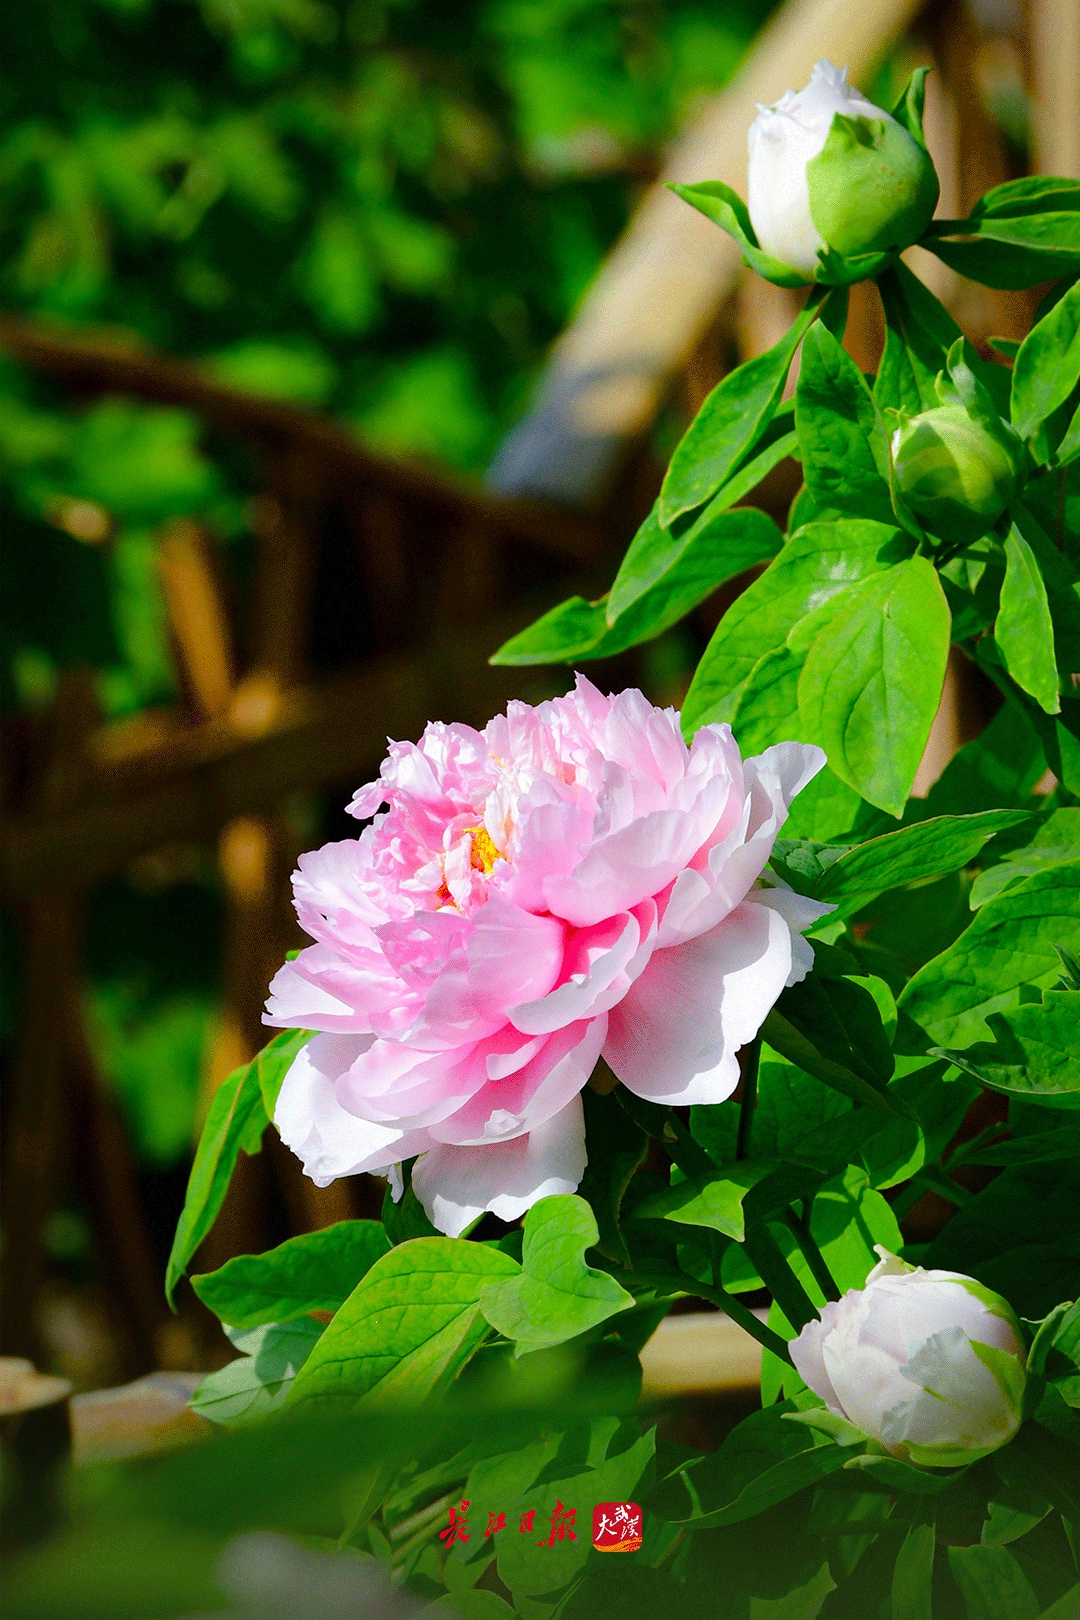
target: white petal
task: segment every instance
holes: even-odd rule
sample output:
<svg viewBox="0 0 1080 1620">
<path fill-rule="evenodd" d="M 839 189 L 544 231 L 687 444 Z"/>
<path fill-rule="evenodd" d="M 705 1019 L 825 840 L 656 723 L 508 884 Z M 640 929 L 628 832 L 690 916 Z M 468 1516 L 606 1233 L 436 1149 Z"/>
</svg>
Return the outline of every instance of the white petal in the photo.
<svg viewBox="0 0 1080 1620">
<path fill-rule="evenodd" d="M 803 932 L 823 917 L 836 909 L 836 905 L 819 902 L 798 894 L 780 880 L 772 878 L 770 887 L 762 887 L 755 891 L 754 900 L 774 910 L 785 920 L 791 931 L 792 965 L 787 982 L 790 986 L 803 980 L 813 967 L 814 953 L 812 945 L 802 937 Z"/>
<path fill-rule="evenodd" d="M 682 945 L 655 952 L 643 974 L 609 1016 L 609 1031 L 603 1054 L 615 1073 L 636 1094 L 661 1102 L 681 1105 L 718 1103 L 732 1094 L 740 1078 L 736 1052 L 754 1036 L 786 983 L 791 965 L 791 933 L 783 919 L 772 909 L 745 901 L 711 931 Z"/>
<path fill-rule="evenodd" d="M 823 1399 L 830 1410 L 839 1415 L 844 1415 L 839 1400 L 833 1387 L 824 1361 L 823 1342 L 832 1325 L 829 1313 L 841 1307 L 839 1302 L 829 1302 L 819 1318 L 807 1323 L 796 1338 L 789 1343 L 789 1351 L 796 1371 L 811 1390 Z"/>
<path fill-rule="evenodd" d="M 363 1037 L 317 1035 L 303 1047 L 284 1078 L 273 1119 L 283 1141 L 300 1158 L 305 1172 L 318 1186 L 326 1186 L 339 1177 L 382 1168 L 423 1150 L 427 1143 L 426 1133 L 410 1133 L 362 1120 L 340 1106 L 335 1093 L 335 1082 L 364 1049 Z"/>
<path fill-rule="evenodd" d="M 577 1095 L 566 1107 L 530 1132 L 507 1142 L 480 1147 L 436 1146 L 419 1158 L 413 1170 L 413 1186 L 433 1225 L 450 1236 L 457 1236 L 486 1210 L 506 1221 L 513 1221 L 544 1196 L 575 1191 L 585 1170 L 586 1160 L 583 1107 Z"/>
</svg>

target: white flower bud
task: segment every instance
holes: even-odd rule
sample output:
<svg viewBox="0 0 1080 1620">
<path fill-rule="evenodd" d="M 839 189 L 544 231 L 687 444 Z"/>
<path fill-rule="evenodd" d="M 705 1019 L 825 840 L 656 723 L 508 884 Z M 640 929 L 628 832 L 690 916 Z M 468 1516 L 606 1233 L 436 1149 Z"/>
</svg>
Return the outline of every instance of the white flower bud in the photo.
<svg viewBox="0 0 1080 1620">
<path fill-rule="evenodd" d="M 790 90 L 772 107 L 761 107 L 749 131 L 748 210 L 760 247 L 811 280 L 819 268 L 818 251 L 829 247 L 845 257 L 906 247 L 922 233 L 936 206 L 939 184 L 932 164 L 922 145 L 895 119 L 847 84 L 846 72 L 823 60 L 815 64 L 809 85 L 797 94 Z"/>
<path fill-rule="evenodd" d="M 809 1323 L 789 1346 L 797 1372 L 833 1413 L 843 1417 L 894 1456 L 925 1465 L 950 1466 L 964 1465 L 1010 1441 L 1019 1426 L 1025 1377 L 1025 1352 L 1016 1320 L 1007 1302 L 974 1280 L 952 1272 L 913 1267 L 878 1246 L 881 1261 L 871 1272 L 864 1287 L 824 1306 L 820 1320 Z"/>
</svg>

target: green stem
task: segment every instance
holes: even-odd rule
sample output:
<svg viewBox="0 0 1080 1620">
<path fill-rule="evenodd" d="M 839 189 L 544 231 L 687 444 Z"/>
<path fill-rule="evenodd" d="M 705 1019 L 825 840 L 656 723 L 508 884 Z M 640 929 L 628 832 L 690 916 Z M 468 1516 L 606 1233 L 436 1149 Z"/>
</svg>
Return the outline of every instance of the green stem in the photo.
<svg viewBox="0 0 1080 1620">
<path fill-rule="evenodd" d="M 837 1301 L 841 1298 L 841 1292 L 815 1239 L 812 1234 L 808 1219 L 799 1216 L 790 1207 L 785 1214 L 785 1222 L 795 1238 L 813 1276 L 826 1300 Z"/>
<path fill-rule="evenodd" d="M 1008 1126 L 1002 1121 L 986 1127 L 968 1140 L 960 1144 L 943 1164 L 942 1168 L 947 1175 L 958 1165 L 968 1160 L 991 1142 L 995 1144 L 1008 1138 Z"/>
<path fill-rule="evenodd" d="M 766 1287 L 797 1334 L 808 1323 L 819 1319 L 819 1311 L 789 1266 L 772 1234 L 764 1221 L 748 1224 L 743 1243 L 743 1247 Z"/>
<path fill-rule="evenodd" d="M 756 1105 L 762 1038 L 759 1034 L 745 1049 L 745 1059 L 742 1072 L 742 1096 L 737 1133 L 736 1156 L 739 1161 L 750 1157 L 753 1115 Z"/>
<path fill-rule="evenodd" d="M 937 1165 L 928 1165 L 923 1168 L 921 1175 L 925 1184 L 958 1207 L 962 1207 L 971 1200 L 973 1194 L 956 1182 Z"/>
<path fill-rule="evenodd" d="M 457 1503 L 464 1487 L 464 1479 L 459 1488 L 445 1494 L 422 1509 L 390 1527 L 386 1533 L 391 1544 L 410 1539 L 416 1531 L 430 1526 L 432 1522 L 439 1520 L 447 1511 L 449 1506 Z"/>
<path fill-rule="evenodd" d="M 923 1178 L 923 1173 L 919 1170 L 903 1188 L 891 1204 L 892 1211 L 898 1222 L 902 1220 L 922 1197 L 928 1188 Z"/>
<path fill-rule="evenodd" d="M 704 1148 L 696 1141 L 688 1127 L 673 1111 L 667 1126 L 675 1140 L 665 1134 L 664 1146 L 673 1160 L 688 1178 L 698 1183 L 707 1182 L 716 1178 L 719 1169 Z"/>
<path fill-rule="evenodd" d="M 688 1279 L 689 1285 L 687 1292 L 708 1300 L 722 1310 L 765 1348 L 788 1365 L 793 1365 L 787 1342 L 738 1299 L 719 1286 L 711 1286 L 694 1279 Z"/>
</svg>

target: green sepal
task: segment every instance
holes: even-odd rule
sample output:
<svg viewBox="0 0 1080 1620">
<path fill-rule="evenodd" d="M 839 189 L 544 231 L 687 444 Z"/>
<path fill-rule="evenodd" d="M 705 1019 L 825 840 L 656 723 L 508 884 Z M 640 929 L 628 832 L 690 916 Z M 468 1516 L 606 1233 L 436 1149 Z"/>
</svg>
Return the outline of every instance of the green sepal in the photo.
<svg viewBox="0 0 1080 1620">
<path fill-rule="evenodd" d="M 928 66 L 921 66 L 913 71 L 901 95 L 892 110 L 891 116 L 907 130 L 919 144 L 925 148 L 923 125 L 926 80 L 931 70 Z"/>
<path fill-rule="evenodd" d="M 747 266 L 775 285 L 790 288 L 808 285 L 808 279 L 804 274 L 770 255 L 760 248 L 745 203 L 732 188 L 720 181 L 707 181 L 689 185 L 673 182 L 667 184 L 669 189 L 727 232 L 737 243 Z"/>
<path fill-rule="evenodd" d="M 977 1459 L 969 1453 L 958 1465 L 925 1464 L 921 1466 L 873 1453 L 865 1453 L 850 1458 L 844 1465 L 845 1470 L 856 1470 L 875 1484 L 891 1492 L 921 1494 L 935 1494 L 946 1489 L 962 1476 L 957 1470 L 961 1466 L 964 1470 Z M 948 1467 L 948 1472 L 928 1472 L 929 1467 Z"/>
<path fill-rule="evenodd" d="M 786 1420 L 803 1424 L 825 1435 L 842 1447 L 867 1444 L 868 1437 L 853 1424 L 843 1417 L 822 1406 L 784 1414 Z"/>
<path fill-rule="evenodd" d="M 824 147 L 806 165 L 811 219 L 831 253 L 823 258 L 818 280 L 829 280 L 834 273 L 835 255 L 840 259 L 845 281 L 880 273 L 897 253 L 918 239 L 932 217 L 940 191 L 937 174 L 924 146 L 892 120 L 834 113 Z M 851 268 L 862 268 L 862 277 L 852 276 Z"/>
</svg>

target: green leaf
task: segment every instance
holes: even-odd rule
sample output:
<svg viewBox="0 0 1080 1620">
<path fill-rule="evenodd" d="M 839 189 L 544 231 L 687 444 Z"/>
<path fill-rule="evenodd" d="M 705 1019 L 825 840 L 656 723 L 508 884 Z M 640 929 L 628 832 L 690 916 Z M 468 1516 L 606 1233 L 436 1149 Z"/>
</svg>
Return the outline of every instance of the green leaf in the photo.
<svg viewBox="0 0 1080 1620">
<path fill-rule="evenodd" d="M 806 286 L 807 278 L 799 271 L 763 251 L 758 244 L 746 205 L 734 190 L 722 182 L 713 181 L 689 185 L 671 183 L 669 189 L 731 235 L 739 246 L 746 264 L 774 284 L 786 287 Z"/>
<path fill-rule="evenodd" d="M 871 803 L 898 816 L 903 810 L 940 701 L 950 640 L 950 613 L 935 570 L 925 558 L 916 556 L 849 589 L 809 650 L 798 687 L 799 712 L 814 739 L 826 750 L 832 770 Z"/>
<path fill-rule="evenodd" d="M 765 1046 L 760 1059 L 756 1100 L 751 1123 L 751 1153 L 754 1159 L 785 1159 L 816 1164 L 816 1157 L 804 1158 L 800 1151 L 804 1141 L 820 1135 L 825 1138 L 838 1128 L 840 1118 L 853 1112 L 850 1102 Z M 718 1104 L 693 1106 L 690 1111 L 690 1131 L 718 1165 L 725 1165 L 736 1158 L 740 1105 L 733 1101 Z M 875 1109 L 874 1122 L 875 1129 L 883 1122 Z"/>
<path fill-rule="evenodd" d="M 892 1620 L 932 1620 L 932 1597 L 935 1532 L 933 1523 L 915 1524 L 907 1535 L 898 1553 L 892 1581 L 891 1599 L 892 1605 L 891 1612 Z"/>
<path fill-rule="evenodd" d="M 622 1200 L 631 1179 L 644 1160 L 649 1138 L 619 1104 L 613 1092 L 600 1095 L 588 1085 L 582 1093 L 588 1149 L 588 1163 L 577 1193 L 592 1209 L 598 1231 L 597 1246 L 604 1255 L 620 1264 L 629 1265 L 630 1258 L 619 1228 Z"/>
<path fill-rule="evenodd" d="M 699 1506 L 693 1513 L 673 1520 L 698 1530 L 714 1529 L 745 1521 L 786 1500 L 844 1466 L 851 1452 L 802 1425 L 784 1421 L 785 1414 L 795 1409 L 784 1401 L 744 1419 L 715 1452 L 685 1471 L 684 1478 Z"/>
<path fill-rule="evenodd" d="M 1080 1156 L 1080 1123 L 1073 1126 L 1060 1125 L 1046 1132 L 1032 1132 L 1017 1138 L 991 1144 L 975 1152 L 965 1154 L 964 1163 L 995 1166 L 1045 1162 L 1057 1159 L 1067 1159 Z"/>
<path fill-rule="evenodd" d="M 921 243 L 951 267 L 985 285 L 1016 289 L 1074 274 L 1080 267 L 1080 186 L 1077 182 L 1050 177 L 1036 177 L 1002 184 L 984 195 L 964 221 L 934 220 Z"/>
<path fill-rule="evenodd" d="M 1013 515 L 1016 528 L 1027 542 L 1034 557 L 1046 591 L 1053 628 L 1052 646 L 1056 651 L 1059 672 L 1066 684 L 1071 685 L 1069 678 L 1080 666 L 1080 573 L 1069 559 L 1050 538 L 1025 502 L 1017 502 Z"/>
<path fill-rule="evenodd" d="M 1080 378 L 1080 282 L 1077 282 L 1031 330 L 1018 351 L 1013 370 L 1011 396 L 1011 418 L 1014 426 L 1023 439 L 1030 439 L 1042 423 L 1068 399 Z"/>
<path fill-rule="evenodd" d="M 311 1037 L 311 1032 L 303 1030 L 286 1030 L 273 1038 L 257 1055 L 253 1062 L 268 1121 L 273 1120 L 279 1093 L 284 1079 L 296 1056 Z"/>
<path fill-rule="evenodd" d="M 935 817 L 883 835 L 836 855 L 807 890 L 816 899 L 838 901 L 841 916 L 851 914 L 877 895 L 895 887 L 918 882 L 964 868 L 988 841 L 1007 828 L 1018 826 L 1030 819 L 1026 812 L 1003 810 L 960 816 Z"/>
<path fill-rule="evenodd" d="M 294 1237 L 264 1254 L 238 1256 L 214 1272 L 192 1277 L 192 1285 L 199 1298 L 224 1322 L 238 1328 L 253 1328 L 262 1324 L 288 1322 L 316 1311 L 335 1313 L 376 1260 L 390 1248 L 381 1222 L 357 1219 Z"/>
<path fill-rule="evenodd" d="M 220 1085 L 211 1102 L 197 1148 L 186 1191 L 184 1207 L 176 1229 L 166 1271 L 165 1294 L 172 1305 L 175 1288 L 210 1229 L 222 1205 L 241 1149 L 251 1155 L 260 1150 L 262 1134 L 269 1122 L 259 1082 L 256 1062 L 234 1070 Z"/>
<path fill-rule="evenodd" d="M 890 524 L 894 519 L 889 483 L 889 449 L 883 420 L 862 374 L 825 325 L 820 322 L 805 335 L 796 395 L 796 422 L 807 487 L 816 501 L 863 518 Z"/>
<path fill-rule="evenodd" d="M 786 988 L 763 1024 L 764 1040 L 793 1064 L 856 1102 L 907 1118 L 909 1110 L 895 1095 L 890 1095 L 886 1082 L 892 1070 L 892 1058 L 873 996 L 850 980 L 822 980 L 816 973 L 797 985 Z"/>
<path fill-rule="evenodd" d="M 1075 1615 L 1080 1609 L 1080 1582 L 1072 1587 L 1041 1613 L 1040 1620 L 1074 1620 Z"/>
<path fill-rule="evenodd" d="M 709 395 L 675 451 L 662 486 L 658 506 L 659 522 L 666 529 L 680 516 L 701 506 L 721 489 L 769 425 L 779 403 L 795 351 L 817 315 L 822 295 L 814 295 L 777 345 L 727 374 Z"/>
<path fill-rule="evenodd" d="M 586 1266 L 583 1253 L 598 1242 L 597 1224 L 589 1205 L 577 1195 L 553 1195 L 539 1200 L 525 1215 L 521 1271 L 504 1280 L 488 1283 L 481 1296 L 481 1311 L 494 1329 L 515 1343 L 516 1356 L 557 1345 L 588 1331 L 616 1313 L 633 1308 L 634 1300 L 611 1275 Z"/>
<path fill-rule="evenodd" d="M 911 550 L 913 542 L 893 525 L 848 519 L 810 524 L 794 534 L 764 574 L 743 592 L 723 617 L 697 669 L 682 709 L 683 732 L 689 737 L 702 724 L 732 718 L 752 671 L 763 655 L 782 645 L 793 627 L 848 586 L 885 570 Z"/>
<path fill-rule="evenodd" d="M 931 816 L 972 812 L 992 808 L 1034 808 L 1032 789 L 1046 771 L 1046 761 L 1036 733 L 1017 701 L 1004 703 L 982 734 L 959 750 L 924 800 L 909 800 L 904 820 L 919 820 Z"/>
<path fill-rule="evenodd" d="M 654 614 L 671 602 L 686 602 L 677 615 L 664 617 L 664 626 L 694 606 L 713 589 L 748 568 L 775 556 L 782 546 L 782 534 L 770 518 L 753 507 L 730 510 L 732 502 L 729 483 L 692 522 L 662 527 L 655 507 L 629 546 L 613 586 L 606 611 L 608 624 L 616 628 L 634 606 L 643 607 L 646 596 L 652 598 L 650 612 Z M 773 464 L 796 446 L 788 435 L 771 448 L 782 447 Z"/>
<path fill-rule="evenodd" d="M 938 1044 L 960 1046 L 986 1035 L 985 1020 L 989 1013 L 1014 1008 L 1019 986 L 1051 982 L 1058 969 L 1055 941 L 1074 951 L 1080 944 L 1080 860 L 1035 874 L 985 904 L 965 931 L 948 949 L 920 968 L 901 994 L 899 1004 Z"/>
<path fill-rule="evenodd" d="M 1006 571 L 994 633 L 994 637 L 1009 672 L 1018 685 L 1038 702 L 1045 712 L 1056 715 L 1061 709 L 1054 644 L 1054 634 L 1045 584 L 1030 546 L 1014 522 L 1005 541 Z"/>
<path fill-rule="evenodd" d="M 966 1603 L 968 1620 L 1039 1620 L 1040 1607 L 1034 1591 L 1013 1554 L 1006 1547 L 977 1545 L 966 1547 L 949 1546 L 948 1551 L 950 1567 Z"/>
<path fill-rule="evenodd" d="M 280 1407 L 289 1394 L 298 1371 L 306 1362 L 324 1330 L 321 1324 L 308 1319 L 286 1325 L 266 1324 L 249 1331 L 229 1333 L 230 1341 L 244 1354 L 202 1380 L 189 1403 L 196 1413 L 216 1423 L 230 1424 L 265 1416 Z"/>
<path fill-rule="evenodd" d="M 779 1161 L 755 1159 L 729 1164 L 721 1169 L 714 1178 L 680 1180 L 634 1208 L 634 1219 L 666 1219 L 680 1224 L 707 1228 L 742 1242 L 745 1236 L 744 1200 L 751 1191 L 777 1171 Z"/>
<path fill-rule="evenodd" d="M 1080 454 L 1080 405 L 1078 405 L 1058 446 L 1055 457 L 1058 466 L 1062 467 L 1072 464 Z"/>
<path fill-rule="evenodd" d="M 1080 1169 L 1075 1160 L 1057 1160 L 1008 1167 L 953 1215 L 922 1257 L 924 1266 L 954 1270 L 973 1278 L 1006 1297 L 1019 1315 L 1040 1319 L 1064 1298 L 1076 1298 L 1080 1290 L 1080 1242 L 1076 1235 L 1076 1209 L 1080 1191 Z"/>
<path fill-rule="evenodd" d="M 945 369 L 947 353 L 962 332 L 938 300 L 901 261 L 879 278 L 878 287 L 886 318 L 886 344 L 872 393 L 881 408 L 902 409 L 912 416 L 939 406 L 935 379 Z"/>
<path fill-rule="evenodd" d="M 551 609 L 532 624 L 505 642 L 489 660 L 492 665 L 522 666 L 535 664 L 570 663 L 593 650 L 603 641 L 608 629 L 605 614 L 606 598 L 591 603 L 579 596 L 574 596 Z"/>
<path fill-rule="evenodd" d="M 399 1245 L 377 1260 L 335 1316 L 292 1388 L 291 1403 L 332 1400 L 336 1408 L 351 1412 L 361 1401 L 417 1401 L 456 1375 L 488 1330 L 479 1309 L 484 1288 L 493 1280 L 517 1275 L 520 1269 L 512 1258 L 494 1248 L 460 1239 L 420 1238 Z"/>
<path fill-rule="evenodd" d="M 678 537 L 661 529 L 653 511 L 632 543 L 611 596 L 590 604 L 579 597 L 570 598 L 504 644 L 489 662 L 500 666 L 559 662 L 572 663 L 608 657 L 663 634 L 730 577 L 777 554 L 783 539 L 772 518 L 752 507 L 729 510 L 726 489 Z M 614 596 L 631 562 L 635 571 L 626 589 L 627 605 L 612 615 Z M 786 453 L 783 439 L 777 461 Z"/>
<path fill-rule="evenodd" d="M 1046 989 L 1041 1002 L 1023 1004 L 1004 1012 L 989 1012 L 985 1019 L 995 1035 L 994 1044 L 979 1042 L 962 1048 L 938 1048 L 943 1056 L 993 1089 L 1058 1106 L 1080 1107 L 1080 997 L 1075 990 Z"/>
<path fill-rule="evenodd" d="M 1007 850 L 1000 861 L 979 873 L 972 886 L 969 898 L 970 909 L 976 910 L 1003 890 L 1044 867 L 1063 864 L 1069 861 L 1080 847 L 1080 808 L 1065 807 L 1054 811 L 1038 825 L 1034 836 L 1022 846 Z"/>
</svg>

